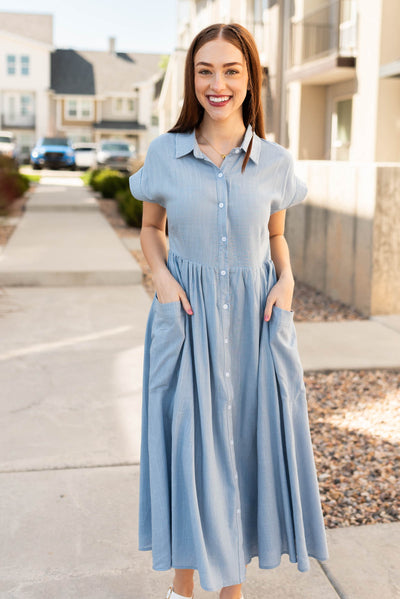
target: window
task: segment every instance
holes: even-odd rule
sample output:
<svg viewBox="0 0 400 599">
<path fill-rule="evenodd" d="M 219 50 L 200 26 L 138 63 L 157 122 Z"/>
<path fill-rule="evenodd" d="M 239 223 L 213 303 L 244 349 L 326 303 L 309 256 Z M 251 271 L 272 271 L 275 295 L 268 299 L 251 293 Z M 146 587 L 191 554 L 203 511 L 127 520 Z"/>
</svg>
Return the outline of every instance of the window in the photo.
<svg viewBox="0 0 400 599">
<path fill-rule="evenodd" d="M 65 103 L 65 118 L 75 120 L 93 120 L 93 101 L 90 99 L 76 98 L 78 99 L 67 99 Z"/>
<path fill-rule="evenodd" d="M 77 116 L 77 101 L 75 100 L 69 100 L 67 103 L 67 116 L 69 117 L 76 118 Z"/>
<path fill-rule="evenodd" d="M 26 95 L 22 95 L 21 98 L 21 115 L 28 115 L 32 113 L 31 106 L 31 96 Z"/>
<path fill-rule="evenodd" d="M 128 98 L 113 98 L 113 113 L 120 115 L 128 115 L 132 117 L 136 110 L 137 102 L 136 98 Z"/>
<path fill-rule="evenodd" d="M 332 117 L 332 160 L 348 160 L 351 141 L 352 108 L 352 107 L 352 98 L 336 101 L 336 110 Z"/>
<path fill-rule="evenodd" d="M 7 74 L 10 75 L 15 75 L 16 73 L 16 56 L 14 55 L 7 55 Z"/>
<path fill-rule="evenodd" d="M 90 118 L 91 116 L 91 103 L 87 100 L 83 100 L 81 106 L 81 114 L 82 118 Z"/>
<path fill-rule="evenodd" d="M 25 55 L 23 55 L 20 57 L 21 61 L 21 75 L 29 75 L 29 56 Z"/>
</svg>

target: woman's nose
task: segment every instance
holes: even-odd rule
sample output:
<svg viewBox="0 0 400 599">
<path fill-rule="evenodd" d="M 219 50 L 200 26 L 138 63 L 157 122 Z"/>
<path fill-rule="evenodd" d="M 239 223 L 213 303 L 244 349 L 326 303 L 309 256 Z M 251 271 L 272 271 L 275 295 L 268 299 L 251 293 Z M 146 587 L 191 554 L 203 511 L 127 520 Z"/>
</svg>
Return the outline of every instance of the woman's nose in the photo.
<svg viewBox="0 0 400 599">
<path fill-rule="evenodd" d="M 224 82 L 222 74 L 216 73 L 213 78 L 211 86 L 213 90 L 218 91 L 224 89 Z"/>
</svg>

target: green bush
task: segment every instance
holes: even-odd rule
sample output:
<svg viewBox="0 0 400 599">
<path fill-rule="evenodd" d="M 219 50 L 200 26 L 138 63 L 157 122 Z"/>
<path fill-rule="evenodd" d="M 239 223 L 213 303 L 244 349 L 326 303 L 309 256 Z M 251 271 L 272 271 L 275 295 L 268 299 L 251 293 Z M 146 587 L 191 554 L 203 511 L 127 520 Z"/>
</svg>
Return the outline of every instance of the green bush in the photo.
<svg viewBox="0 0 400 599">
<path fill-rule="evenodd" d="M 129 177 L 122 175 L 119 171 L 115 171 L 110 169 L 104 169 L 93 173 L 93 175 L 89 177 L 90 184 L 95 191 L 99 191 L 104 198 L 115 198 L 117 191 L 129 189 Z"/>
<path fill-rule="evenodd" d="M 143 206 L 142 202 L 133 197 L 129 189 L 120 189 L 116 194 L 116 199 L 118 204 L 118 208 L 120 213 L 128 225 L 131 226 L 140 228 L 142 223 L 142 210 Z"/>
<path fill-rule="evenodd" d="M 96 191 L 95 184 L 96 177 L 103 171 L 101 169 L 88 169 L 90 170 L 86 171 L 82 177 L 87 185 L 91 186 Z"/>
<path fill-rule="evenodd" d="M 29 187 L 29 178 L 19 173 L 16 169 L 15 162 L 11 159 L 4 156 L 0 156 L 0 213 L 5 214 L 12 203 L 26 192 Z"/>
</svg>

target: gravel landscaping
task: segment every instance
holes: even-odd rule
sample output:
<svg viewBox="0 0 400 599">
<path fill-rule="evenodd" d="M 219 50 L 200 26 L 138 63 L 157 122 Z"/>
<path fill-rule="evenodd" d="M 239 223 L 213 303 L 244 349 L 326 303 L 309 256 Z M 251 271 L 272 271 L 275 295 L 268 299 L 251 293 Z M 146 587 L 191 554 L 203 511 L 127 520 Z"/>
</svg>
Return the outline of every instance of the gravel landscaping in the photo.
<svg viewBox="0 0 400 599">
<path fill-rule="evenodd" d="M 307 391 L 310 426 L 325 521 L 327 528 L 383 522 L 400 521 L 400 369 L 377 370 L 344 370 L 329 372 L 307 372 L 304 377 Z"/>
</svg>

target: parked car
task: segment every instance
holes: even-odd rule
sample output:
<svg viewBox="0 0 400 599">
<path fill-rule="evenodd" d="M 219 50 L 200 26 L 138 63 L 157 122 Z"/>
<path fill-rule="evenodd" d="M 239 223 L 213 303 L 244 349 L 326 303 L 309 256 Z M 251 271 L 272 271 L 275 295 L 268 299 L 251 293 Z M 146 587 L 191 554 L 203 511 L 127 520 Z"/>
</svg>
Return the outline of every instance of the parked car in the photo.
<svg viewBox="0 0 400 599">
<path fill-rule="evenodd" d="M 105 167 L 117 170 L 125 171 L 129 171 L 129 160 L 137 154 L 130 143 L 119 140 L 105 140 L 100 143 L 96 158 L 96 164 L 97 168 L 101 168 Z"/>
<path fill-rule="evenodd" d="M 75 163 L 77 168 L 82 169 L 86 169 L 95 166 L 96 162 L 96 158 L 97 148 L 96 144 L 87 142 L 83 142 L 81 143 L 77 143 L 73 145 L 74 152 L 75 156 Z"/>
<path fill-rule="evenodd" d="M 73 170 L 75 169 L 75 157 L 73 148 L 69 139 L 60 137 L 45 137 L 39 139 L 31 153 L 31 164 L 34 169 L 49 168 L 69 168 Z"/>
<path fill-rule="evenodd" d="M 12 132 L 6 131 L 0 131 L 0 155 L 6 156 L 14 160 L 16 167 L 19 165 L 19 149 L 16 138 Z"/>
</svg>

